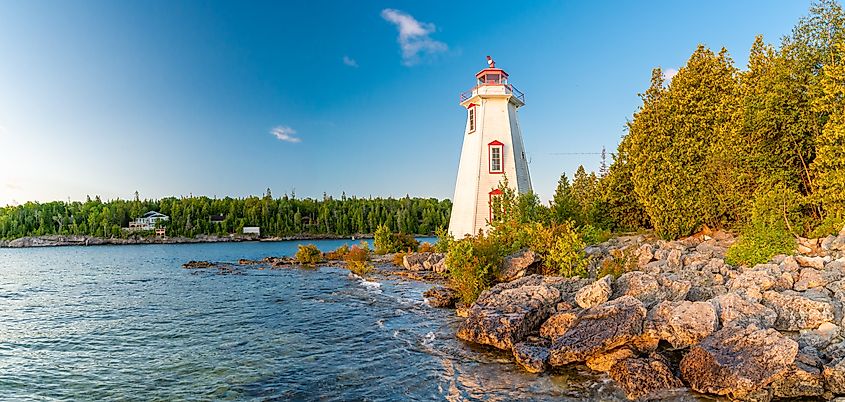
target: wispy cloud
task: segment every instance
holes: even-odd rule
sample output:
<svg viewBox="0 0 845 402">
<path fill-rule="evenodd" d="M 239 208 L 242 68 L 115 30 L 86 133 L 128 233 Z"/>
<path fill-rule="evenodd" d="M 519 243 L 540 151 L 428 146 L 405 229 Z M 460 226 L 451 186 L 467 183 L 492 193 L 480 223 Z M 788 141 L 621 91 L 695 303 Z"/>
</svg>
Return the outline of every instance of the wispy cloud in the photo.
<svg viewBox="0 0 845 402">
<path fill-rule="evenodd" d="M 359 67 L 359 66 L 356 60 L 348 56 L 344 55 L 342 60 L 345 65 L 356 68 Z"/>
<path fill-rule="evenodd" d="M 403 64 L 407 66 L 415 65 L 421 61 L 421 55 L 430 56 L 448 50 L 448 46 L 444 43 L 431 38 L 430 34 L 436 31 L 436 26 L 432 23 L 427 23 L 418 21 L 411 15 L 402 11 L 394 9 L 384 9 L 381 13 L 381 17 L 395 25 L 399 33 L 397 40 L 401 47 L 402 53 Z"/>
<path fill-rule="evenodd" d="M 286 126 L 277 126 L 269 132 L 279 140 L 292 143 L 297 143 L 301 142 L 301 138 L 294 135 L 298 132 L 296 130 L 290 127 Z"/>
<path fill-rule="evenodd" d="M 678 70 L 673 68 L 668 68 L 663 71 L 663 79 L 667 82 L 671 81 L 676 74 L 677 76 Z"/>
</svg>

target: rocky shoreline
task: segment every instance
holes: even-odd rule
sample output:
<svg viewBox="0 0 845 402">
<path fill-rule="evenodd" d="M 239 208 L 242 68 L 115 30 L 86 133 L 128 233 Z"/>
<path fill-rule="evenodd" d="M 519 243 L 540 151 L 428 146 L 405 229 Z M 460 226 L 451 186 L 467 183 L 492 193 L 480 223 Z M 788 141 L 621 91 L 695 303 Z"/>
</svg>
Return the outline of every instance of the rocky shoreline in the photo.
<svg viewBox="0 0 845 402">
<path fill-rule="evenodd" d="M 575 363 L 609 375 L 632 400 L 660 398 L 675 392 L 694 392 L 750 401 L 797 398 L 831 399 L 845 392 L 845 241 L 845 232 L 823 239 L 801 239 L 798 254 L 777 256 L 771 262 L 750 267 L 735 267 L 724 263 L 725 250 L 735 241 L 729 234 L 721 233 L 669 242 L 636 235 L 618 239 L 587 249 L 593 260 L 592 276 L 612 265 L 627 270 L 616 278 L 609 274 L 596 279 L 567 278 L 532 274 L 529 265 L 521 277 L 484 291 L 472 306 L 459 307 L 458 314 L 467 317 L 456 333 L 459 338 L 512 353 L 516 362 L 529 372 L 554 371 Z"/>
<path fill-rule="evenodd" d="M 302 235 L 279 237 L 263 237 L 259 238 L 248 236 L 221 236 L 199 235 L 193 238 L 183 237 L 141 237 L 119 238 L 105 238 L 83 235 L 49 235 L 47 236 L 38 236 L 24 237 L 11 240 L 0 240 L 0 248 L 60 247 L 65 246 L 127 245 L 152 244 L 182 244 L 205 243 L 240 242 L 258 241 L 263 242 L 320 240 L 332 240 L 349 239 L 349 236 L 322 235 Z M 365 239 L 372 238 L 371 234 L 355 235 L 355 239 Z"/>
</svg>

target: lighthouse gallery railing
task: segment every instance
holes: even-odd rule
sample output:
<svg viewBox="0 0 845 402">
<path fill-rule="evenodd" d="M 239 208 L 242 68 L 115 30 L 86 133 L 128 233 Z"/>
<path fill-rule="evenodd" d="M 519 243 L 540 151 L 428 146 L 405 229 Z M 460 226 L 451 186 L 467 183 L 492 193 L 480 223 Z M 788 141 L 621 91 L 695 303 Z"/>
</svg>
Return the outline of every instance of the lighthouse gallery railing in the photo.
<svg viewBox="0 0 845 402">
<path fill-rule="evenodd" d="M 525 103 L 525 98 L 524 94 L 511 84 L 481 84 L 471 89 L 460 94 L 460 102 L 464 101 L 471 98 L 476 93 L 479 88 L 486 86 L 504 86 L 506 94 L 511 94 L 524 103 Z"/>
</svg>

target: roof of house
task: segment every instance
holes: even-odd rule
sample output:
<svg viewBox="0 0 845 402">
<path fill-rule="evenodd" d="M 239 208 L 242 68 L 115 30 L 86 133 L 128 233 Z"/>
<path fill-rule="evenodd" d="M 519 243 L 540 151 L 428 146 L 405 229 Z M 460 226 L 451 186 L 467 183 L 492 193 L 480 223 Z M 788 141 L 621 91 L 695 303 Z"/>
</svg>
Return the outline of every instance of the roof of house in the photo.
<svg viewBox="0 0 845 402">
<path fill-rule="evenodd" d="M 167 215 L 162 214 L 156 211 L 149 211 L 141 216 L 142 218 L 159 217 L 167 217 Z"/>
<path fill-rule="evenodd" d="M 225 218 L 225 216 L 221 214 L 216 214 L 218 215 L 210 215 L 210 220 L 213 221 L 223 221 Z"/>
</svg>

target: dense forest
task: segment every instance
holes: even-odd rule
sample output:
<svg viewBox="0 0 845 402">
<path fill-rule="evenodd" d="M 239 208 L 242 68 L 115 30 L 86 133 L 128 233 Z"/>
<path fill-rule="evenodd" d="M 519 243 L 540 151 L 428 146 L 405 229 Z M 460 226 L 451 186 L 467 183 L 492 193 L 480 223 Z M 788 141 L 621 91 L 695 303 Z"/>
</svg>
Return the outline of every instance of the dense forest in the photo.
<svg viewBox="0 0 845 402">
<path fill-rule="evenodd" d="M 23 205 L 0 208 L 0 238 L 9 239 L 30 236 L 58 234 L 75 234 L 105 237 L 120 237 L 128 234 L 120 229 L 126 227 L 130 221 L 148 211 L 158 211 L 169 216 L 171 221 L 164 223 L 168 235 L 193 237 L 199 234 L 218 234 L 240 233 L 243 226 L 259 226 L 263 236 L 280 236 L 306 234 L 352 235 L 374 233 L 382 223 L 393 231 L 414 234 L 430 234 L 447 225 L 452 203 L 448 200 L 412 198 L 359 198 L 343 196 L 338 200 L 326 195 L 322 200 L 300 199 L 286 195 L 280 198 L 273 198 L 269 189 L 263 197 L 232 198 L 214 199 L 206 197 L 166 198 L 158 200 L 142 200 L 137 197 L 130 201 L 120 199 L 103 202 L 98 197 L 81 202 L 69 202 L 27 203 Z M 223 222 L 211 223 L 211 215 L 223 215 Z"/>
<path fill-rule="evenodd" d="M 812 4 L 809 15 L 800 19 L 790 35 L 784 36 L 776 47 L 760 37 L 748 39 L 752 44 L 746 70 L 738 69 L 725 48 L 715 52 L 700 44 L 674 77 L 665 77 L 660 68 L 653 70 L 650 86 L 641 94 L 642 104 L 631 121 L 606 174 L 597 176 L 580 169 L 572 182 L 563 175 L 550 208 L 555 215 L 618 232 L 652 227 L 663 238 L 677 238 L 696 232 L 705 226 L 743 231 L 776 231 L 787 235 L 822 236 L 839 230 L 845 222 L 845 15 L 839 2 L 827 0 Z"/>
</svg>

